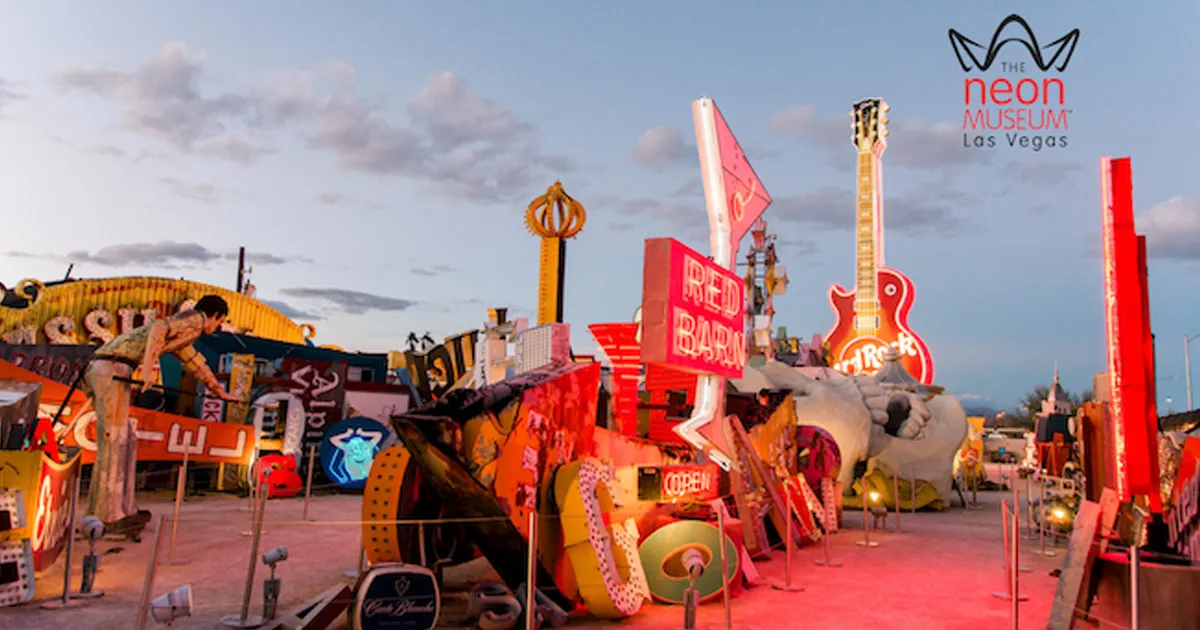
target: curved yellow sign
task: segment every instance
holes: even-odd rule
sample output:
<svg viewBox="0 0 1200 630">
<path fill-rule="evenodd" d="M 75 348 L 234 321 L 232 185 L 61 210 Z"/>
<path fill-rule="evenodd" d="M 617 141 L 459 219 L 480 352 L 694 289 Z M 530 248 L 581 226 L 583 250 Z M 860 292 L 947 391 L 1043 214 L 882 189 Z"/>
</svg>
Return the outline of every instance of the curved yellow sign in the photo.
<svg viewBox="0 0 1200 630">
<path fill-rule="evenodd" d="M 230 313 L 226 330 L 300 345 L 315 332 L 310 324 L 300 325 L 258 300 L 224 288 L 192 281 L 147 277 L 124 277 L 119 278 L 69 280 L 48 285 L 32 279 L 23 280 L 5 296 L 10 303 L 16 298 L 28 302 L 22 306 L 0 306 L 0 339 L 11 344 L 73 344 L 102 343 L 151 319 L 165 317 L 189 308 L 203 295 L 217 294 L 229 303 Z"/>
<path fill-rule="evenodd" d="M 618 619 L 637 614 L 650 593 L 638 548 L 639 533 L 634 519 L 627 520 L 624 525 L 606 526 L 604 515 L 612 512 L 614 507 L 608 483 L 612 481 L 612 471 L 596 459 L 585 458 L 562 466 L 555 472 L 554 485 L 563 536 L 563 545 L 569 556 L 584 604 L 593 615 L 603 618 Z"/>
</svg>

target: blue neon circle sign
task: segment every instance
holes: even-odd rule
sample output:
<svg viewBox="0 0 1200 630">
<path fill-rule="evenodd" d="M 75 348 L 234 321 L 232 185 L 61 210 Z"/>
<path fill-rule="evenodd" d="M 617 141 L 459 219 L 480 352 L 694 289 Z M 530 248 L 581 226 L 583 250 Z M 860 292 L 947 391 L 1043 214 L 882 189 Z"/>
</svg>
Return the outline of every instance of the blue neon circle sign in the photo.
<svg viewBox="0 0 1200 630">
<path fill-rule="evenodd" d="M 320 447 L 320 460 L 323 471 L 334 482 L 347 489 L 364 489 L 375 455 L 388 445 L 390 434 L 386 427 L 378 421 L 363 417 L 351 417 L 337 423 L 327 430 Z"/>
</svg>

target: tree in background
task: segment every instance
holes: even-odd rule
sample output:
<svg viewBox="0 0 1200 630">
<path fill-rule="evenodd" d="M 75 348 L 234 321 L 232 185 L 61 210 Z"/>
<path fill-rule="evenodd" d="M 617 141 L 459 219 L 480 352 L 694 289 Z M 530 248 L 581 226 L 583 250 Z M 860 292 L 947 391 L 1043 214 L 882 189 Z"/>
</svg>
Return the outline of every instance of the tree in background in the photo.
<svg viewBox="0 0 1200 630">
<path fill-rule="evenodd" d="M 1035 418 L 1041 411 L 1042 405 L 1049 397 L 1051 386 L 1039 385 L 1032 391 L 1025 395 L 1013 413 L 1006 415 L 1006 419 L 1012 422 L 1012 426 L 1021 426 L 1032 429 L 1035 425 Z M 1092 390 L 1085 390 L 1081 395 L 1077 395 L 1063 388 L 1067 400 L 1070 404 L 1071 413 L 1075 413 L 1085 402 L 1093 401 L 1094 396 Z"/>
</svg>

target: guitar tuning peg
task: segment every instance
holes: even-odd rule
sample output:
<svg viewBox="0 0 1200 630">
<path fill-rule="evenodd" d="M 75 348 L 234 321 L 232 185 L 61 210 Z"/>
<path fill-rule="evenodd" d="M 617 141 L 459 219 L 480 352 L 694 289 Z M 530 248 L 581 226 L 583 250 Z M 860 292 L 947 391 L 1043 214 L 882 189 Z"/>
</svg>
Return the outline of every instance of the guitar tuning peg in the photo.
<svg viewBox="0 0 1200 630">
<path fill-rule="evenodd" d="M 889 133 L 887 129 L 881 129 L 880 132 L 880 136 L 883 137 L 887 137 Z"/>
<path fill-rule="evenodd" d="M 889 121 L 888 117 L 885 115 L 880 117 L 880 124 L 883 125 L 887 125 Z"/>
<path fill-rule="evenodd" d="M 890 110 L 890 106 L 889 105 L 886 101 L 881 101 L 881 108 L 880 106 L 881 111 L 885 113 L 889 111 Z"/>
</svg>

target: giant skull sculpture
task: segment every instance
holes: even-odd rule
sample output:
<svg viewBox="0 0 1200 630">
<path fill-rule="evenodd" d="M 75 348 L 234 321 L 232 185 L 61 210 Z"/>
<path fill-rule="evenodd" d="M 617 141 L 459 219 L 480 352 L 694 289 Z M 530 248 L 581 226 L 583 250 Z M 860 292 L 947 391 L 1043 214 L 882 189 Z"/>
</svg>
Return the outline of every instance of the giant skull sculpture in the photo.
<svg viewBox="0 0 1200 630">
<path fill-rule="evenodd" d="M 790 389 L 793 393 L 798 425 L 817 425 L 832 434 L 840 450 L 842 461 L 839 479 L 846 489 L 853 483 L 855 463 L 875 457 L 886 471 L 898 471 L 903 478 L 915 478 L 929 482 L 944 500 L 949 501 L 952 489 L 953 462 L 968 429 L 966 413 L 957 399 L 947 395 L 927 396 L 916 387 L 889 380 L 881 370 L 880 376 L 848 376 L 827 368 L 797 368 L 773 361 L 757 367 L 746 366 L 742 379 L 731 382 L 738 391 L 750 392 L 762 389 Z"/>
</svg>

